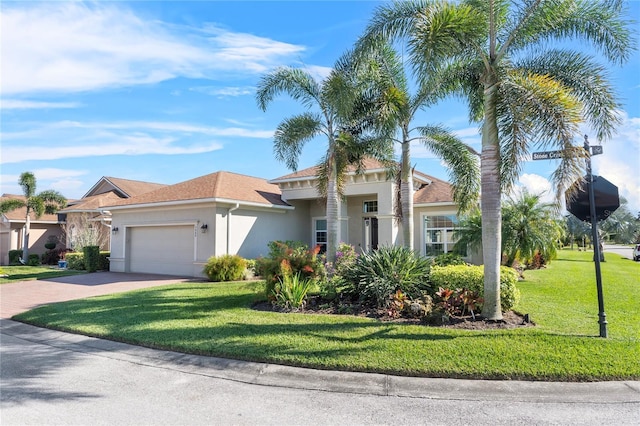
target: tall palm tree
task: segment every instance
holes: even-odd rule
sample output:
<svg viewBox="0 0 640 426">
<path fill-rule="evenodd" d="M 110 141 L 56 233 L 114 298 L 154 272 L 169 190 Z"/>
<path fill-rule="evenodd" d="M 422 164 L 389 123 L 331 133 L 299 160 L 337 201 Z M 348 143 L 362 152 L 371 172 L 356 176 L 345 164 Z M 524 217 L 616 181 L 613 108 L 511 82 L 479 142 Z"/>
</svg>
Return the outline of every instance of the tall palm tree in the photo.
<svg viewBox="0 0 640 426">
<path fill-rule="evenodd" d="M 32 211 L 36 219 L 40 218 L 44 214 L 53 214 L 66 206 L 67 202 L 66 198 L 56 191 L 52 190 L 45 190 L 36 195 L 36 179 L 33 173 L 29 172 L 25 172 L 20 175 L 19 183 L 23 191 L 24 199 L 8 199 L 0 203 L 0 212 L 3 213 L 26 207 L 26 211 L 23 244 L 23 259 L 28 260 L 28 254 L 30 230 L 31 215 Z"/>
<path fill-rule="evenodd" d="M 610 63 L 621 64 L 627 60 L 633 49 L 633 43 L 621 0 L 594 2 L 590 0 L 462 0 L 458 2 L 414 0 L 381 5 L 376 11 L 363 37 L 383 37 L 390 40 L 406 40 L 409 59 L 417 77 L 428 75 L 439 68 L 445 68 L 449 83 L 445 85 L 451 92 L 467 100 L 471 120 L 480 122 L 482 143 L 481 158 L 481 198 L 485 301 L 482 315 L 489 320 L 501 320 L 499 284 L 501 252 L 501 194 L 508 192 L 521 171 L 522 162 L 532 147 L 563 149 L 563 155 L 559 166 L 552 178 L 559 190 L 582 175 L 584 150 L 572 146 L 580 122 L 587 121 L 600 140 L 609 138 L 620 120 L 616 114 L 619 104 L 607 79 L 606 69 L 591 56 L 562 47 L 553 47 L 556 41 L 582 40 L 588 43 Z"/>
<path fill-rule="evenodd" d="M 414 250 L 413 201 L 413 180 L 411 162 L 411 143 L 417 140 L 445 161 L 450 170 L 449 177 L 453 187 L 453 197 L 461 213 L 467 211 L 476 204 L 479 188 L 479 179 L 478 154 L 441 125 L 434 125 L 411 127 L 415 117 L 419 110 L 434 104 L 443 95 L 442 76 L 433 73 L 423 78 L 415 93 L 411 92 L 409 80 L 401 57 L 383 38 L 360 39 L 356 49 L 357 54 L 378 65 L 378 74 L 376 80 L 380 86 L 380 90 L 393 95 L 387 99 L 393 104 L 389 109 L 398 128 L 399 137 L 394 140 L 401 145 L 400 178 L 400 197 L 402 216 L 403 242 L 406 247 Z"/>
<path fill-rule="evenodd" d="M 388 138 L 393 128 L 385 119 L 386 115 L 380 110 L 382 94 L 378 92 L 367 74 L 368 67 L 356 67 L 348 52 L 336 62 L 336 66 L 325 80 L 318 82 L 305 70 L 286 67 L 281 67 L 263 76 L 258 83 L 256 97 L 259 108 L 265 111 L 275 96 L 283 93 L 300 102 L 308 111 L 285 119 L 278 125 L 274 137 L 274 150 L 277 160 L 284 162 L 292 171 L 297 169 L 299 157 L 305 144 L 318 136 L 326 136 L 327 144 L 326 154 L 319 164 L 319 192 L 326 195 L 327 240 L 327 261 L 334 262 L 338 243 L 338 219 L 340 215 L 340 198 L 343 178 L 349 165 L 356 164 L 361 169 L 363 158 L 368 155 L 386 162 L 391 161 L 393 150 Z"/>
</svg>

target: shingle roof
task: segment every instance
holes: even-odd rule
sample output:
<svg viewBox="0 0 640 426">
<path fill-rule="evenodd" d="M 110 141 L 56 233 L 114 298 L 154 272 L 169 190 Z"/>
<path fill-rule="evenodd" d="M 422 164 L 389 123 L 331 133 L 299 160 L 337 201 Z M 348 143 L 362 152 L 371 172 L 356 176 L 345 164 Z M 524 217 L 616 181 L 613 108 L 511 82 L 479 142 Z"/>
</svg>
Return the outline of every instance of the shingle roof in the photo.
<svg viewBox="0 0 640 426">
<path fill-rule="evenodd" d="M 58 212 L 62 213 L 66 213 L 82 211 L 95 211 L 106 205 L 109 205 L 121 199 L 113 190 L 109 192 L 83 198 L 63 209 Z"/>
<path fill-rule="evenodd" d="M 12 221 L 24 222 L 26 217 L 26 207 L 22 207 L 5 213 L 4 214 L 7 220 Z M 33 221 L 54 222 L 58 222 L 58 214 L 44 214 L 39 218 L 36 219 L 35 215 L 32 210 L 30 213 L 30 219 Z M 0 198 L 0 202 L 10 199 L 16 199 L 25 200 L 25 197 L 21 195 L 3 194 Z"/>
<path fill-rule="evenodd" d="M 114 207 L 119 206 L 187 201 L 205 199 L 221 199 L 269 205 L 288 206 L 281 198 L 281 193 L 277 185 L 272 184 L 263 179 L 224 171 L 220 171 L 173 185 L 167 186 L 127 199 L 119 200 L 109 205 Z"/>
<path fill-rule="evenodd" d="M 414 192 L 414 203 L 418 204 L 435 203 L 453 202 L 452 190 L 451 185 L 447 182 L 415 170 L 413 176 L 428 183 L 424 185 L 418 190 Z M 269 181 L 274 183 L 305 178 L 312 178 L 317 175 L 318 167 L 314 166 Z M 364 165 L 366 170 L 380 170 L 385 168 L 381 162 L 370 158 L 365 160 Z M 351 166 L 348 170 L 350 172 L 355 172 L 355 167 Z"/>
<path fill-rule="evenodd" d="M 106 176 L 101 179 L 106 180 L 123 192 L 126 197 L 132 197 L 161 188 L 167 186 L 166 184 L 153 183 L 149 182 L 139 181 Z"/>
<path fill-rule="evenodd" d="M 452 188 L 450 184 L 447 182 L 425 174 L 416 171 L 413 173 L 421 175 L 423 179 L 428 179 L 430 183 L 421 187 L 420 189 L 414 192 L 414 204 L 420 204 L 443 203 L 453 202 Z"/>
</svg>

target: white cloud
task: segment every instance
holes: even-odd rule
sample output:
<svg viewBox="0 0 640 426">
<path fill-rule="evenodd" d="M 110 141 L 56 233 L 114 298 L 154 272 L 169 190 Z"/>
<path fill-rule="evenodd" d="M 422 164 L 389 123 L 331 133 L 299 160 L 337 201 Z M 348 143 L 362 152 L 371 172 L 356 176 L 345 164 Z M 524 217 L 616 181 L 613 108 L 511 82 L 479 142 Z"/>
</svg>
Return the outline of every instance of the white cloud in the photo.
<svg viewBox="0 0 640 426">
<path fill-rule="evenodd" d="M 52 168 L 43 168 L 39 169 L 30 170 L 36 178 L 37 188 L 37 193 L 46 190 L 55 190 L 63 194 L 67 194 L 71 192 L 77 192 L 82 190 L 86 183 L 76 178 L 85 175 L 89 172 L 85 170 L 75 170 Z M 14 194 L 22 194 L 24 190 L 18 185 L 19 175 L 11 175 L 7 174 L 0 176 L 0 180 L 2 183 L 2 189 L 3 193 Z"/>
<path fill-rule="evenodd" d="M 191 91 L 202 93 L 213 96 L 216 96 L 220 98 L 229 97 L 234 97 L 248 95 L 253 95 L 255 92 L 255 88 L 250 86 L 238 87 L 228 87 L 206 86 L 202 86 L 198 87 L 194 87 L 189 89 Z"/>
<path fill-rule="evenodd" d="M 41 92 L 74 92 L 141 84 L 155 83 L 180 76 L 194 78 L 216 78 L 221 72 L 244 73 L 260 73 L 303 51 L 304 47 L 247 34 L 230 32 L 211 25 L 204 29 L 168 25 L 156 20 L 141 19 L 123 5 L 114 3 L 51 2 L 39 3 L 23 2 L 3 5 L 0 17 L 2 28 L 2 73 L 1 90 L 5 95 Z"/>
<path fill-rule="evenodd" d="M 36 101 L 26 100 L 6 99 L 2 99 L 0 102 L 0 108 L 4 110 L 15 109 L 50 109 L 73 108 L 77 108 L 81 106 L 81 104 L 74 102 L 52 102 Z"/>
</svg>

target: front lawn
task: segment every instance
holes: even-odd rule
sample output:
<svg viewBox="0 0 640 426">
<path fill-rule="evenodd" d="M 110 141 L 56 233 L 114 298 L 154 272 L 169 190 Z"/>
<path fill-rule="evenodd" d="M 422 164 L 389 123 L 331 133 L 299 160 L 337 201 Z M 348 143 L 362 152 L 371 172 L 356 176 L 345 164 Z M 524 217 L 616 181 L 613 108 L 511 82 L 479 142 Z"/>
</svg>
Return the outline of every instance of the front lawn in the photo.
<svg viewBox="0 0 640 426">
<path fill-rule="evenodd" d="M 218 283 L 185 283 L 50 305 L 19 315 L 15 319 L 37 325 L 153 347 L 198 354 L 326 369 L 378 372 L 400 375 L 470 378 L 580 381 L 640 379 L 640 311 L 636 308 L 640 295 L 640 265 L 610 253 L 602 265 L 606 312 L 609 323 L 609 339 L 598 338 L 597 307 L 594 267 L 590 253 L 565 251 L 545 270 L 526 272 L 526 281 L 520 283 L 522 298 L 517 310 L 529 314 L 537 326 L 517 329 L 473 331 L 392 323 L 350 316 L 294 314 L 257 311 L 249 307 L 262 298 L 260 282 Z"/>
<path fill-rule="evenodd" d="M 78 274 L 86 273 L 86 271 L 60 269 L 53 266 L 32 266 L 21 265 L 17 266 L 2 266 L 1 268 L 2 272 L 0 278 L 0 284 L 3 284 L 22 281 L 37 280 L 47 279 Z"/>
</svg>

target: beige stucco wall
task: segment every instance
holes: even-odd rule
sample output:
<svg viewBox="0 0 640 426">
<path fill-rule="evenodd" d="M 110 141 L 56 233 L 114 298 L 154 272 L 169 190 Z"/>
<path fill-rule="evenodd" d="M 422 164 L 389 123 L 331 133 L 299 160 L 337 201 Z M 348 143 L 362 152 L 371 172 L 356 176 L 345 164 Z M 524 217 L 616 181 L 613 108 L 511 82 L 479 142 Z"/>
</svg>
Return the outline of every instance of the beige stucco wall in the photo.
<svg viewBox="0 0 640 426">
<path fill-rule="evenodd" d="M 8 252 L 11 250 L 22 249 L 23 243 L 22 237 L 24 224 L 19 223 L 4 222 L 0 234 L 0 261 L 2 265 L 9 265 Z M 35 221 L 30 224 L 29 254 L 36 254 L 40 255 L 44 254 L 47 250 L 44 246 L 49 236 L 54 235 L 61 239 L 61 228 L 59 224 L 55 223 L 44 223 Z"/>
</svg>

